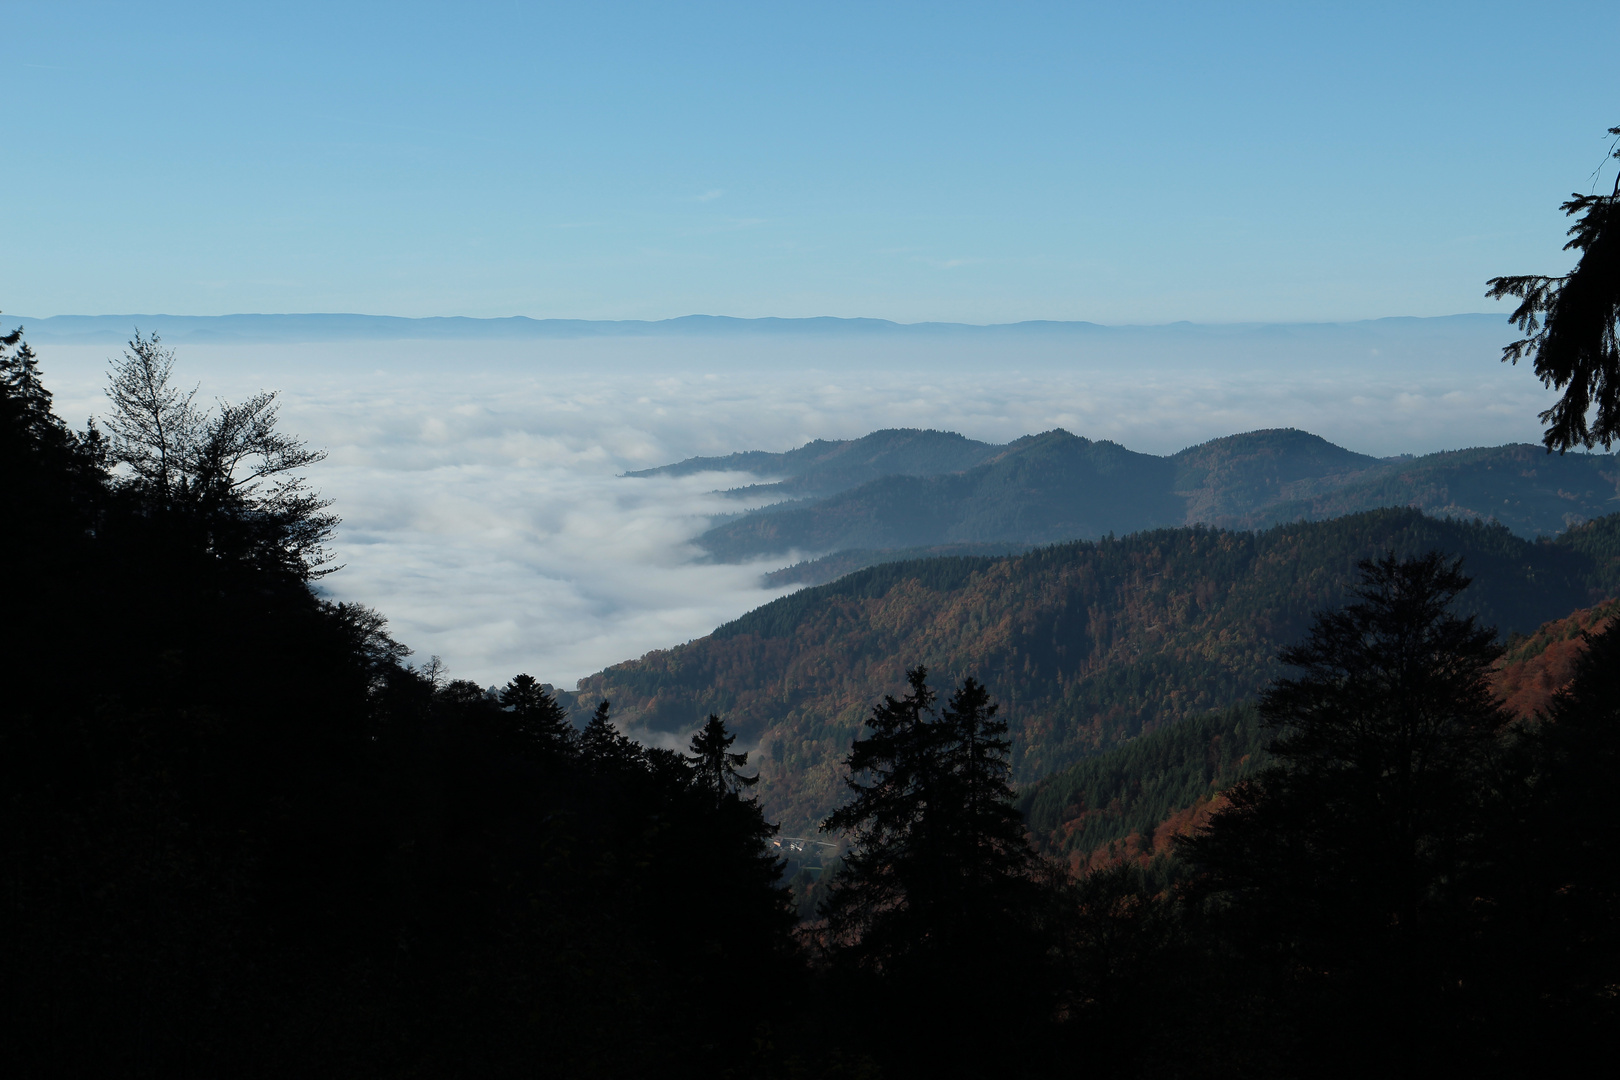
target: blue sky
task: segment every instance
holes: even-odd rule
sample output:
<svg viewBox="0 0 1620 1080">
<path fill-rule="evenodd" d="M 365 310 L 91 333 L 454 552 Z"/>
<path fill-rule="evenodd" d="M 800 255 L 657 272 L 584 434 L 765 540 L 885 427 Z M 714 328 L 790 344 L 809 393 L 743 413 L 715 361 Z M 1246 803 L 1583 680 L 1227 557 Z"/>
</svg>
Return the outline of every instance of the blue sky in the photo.
<svg viewBox="0 0 1620 1080">
<path fill-rule="evenodd" d="M 2 5 L 9 69 L 0 102 L 7 161 L 0 173 L 0 308 L 37 317 L 62 313 L 348 311 L 403 315 L 659 318 L 694 313 L 993 322 L 1043 318 L 1120 322 L 1329 320 L 1493 310 L 1480 294 L 1490 274 L 1565 270 L 1559 200 L 1592 185 L 1620 106 L 1612 75 L 1620 5 L 751 4 Z"/>
</svg>

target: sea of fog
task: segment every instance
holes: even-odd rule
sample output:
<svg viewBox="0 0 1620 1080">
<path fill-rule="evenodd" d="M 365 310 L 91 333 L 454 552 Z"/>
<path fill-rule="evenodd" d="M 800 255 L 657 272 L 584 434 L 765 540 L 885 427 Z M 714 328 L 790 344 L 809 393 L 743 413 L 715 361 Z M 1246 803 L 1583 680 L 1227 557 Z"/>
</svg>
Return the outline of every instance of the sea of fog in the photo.
<svg viewBox="0 0 1620 1080">
<path fill-rule="evenodd" d="M 714 474 L 668 479 L 628 479 L 619 474 L 692 456 L 752 449 L 785 450 L 816 438 L 850 438 L 884 427 L 933 427 L 998 442 L 1057 427 L 1160 455 L 1222 435 L 1268 427 L 1301 427 L 1357 451 L 1381 456 L 1539 439 L 1536 415 L 1551 399 L 1528 370 L 1497 362 L 1511 329 L 1497 316 L 1308 327 L 1169 327 L 1086 333 L 922 334 L 767 334 L 277 343 L 172 339 L 182 380 L 200 385 L 199 400 L 235 399 L 261 388 L 281 391 L 283 427 L 329 453 L 310 477 L 344 519 L 334 543 L 344 568 L 321 585 L 330 595 L 377 607 L 420 659 L 439 654 L 452 676 L 499 684 L 521 670 L 564 687 L 609 664 L 692 639 L 782 593 L 761 588 L 759 575 L 795 557 L 742 566 L 702 564 L 691 543 L 714 516 L 742 508 L 712 493 L 744 478 Z M 101 391 L 112 341 L 54 340 L 31 334 L 59 412 L 76 426 L 107 407 Z"/>
</svg>

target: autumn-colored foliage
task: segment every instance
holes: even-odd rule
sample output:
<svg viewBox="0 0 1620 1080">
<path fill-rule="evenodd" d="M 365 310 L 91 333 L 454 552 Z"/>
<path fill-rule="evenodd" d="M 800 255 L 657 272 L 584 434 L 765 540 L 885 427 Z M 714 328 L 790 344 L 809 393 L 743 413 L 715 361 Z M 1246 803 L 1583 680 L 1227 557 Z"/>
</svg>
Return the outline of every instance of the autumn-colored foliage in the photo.
<svg viewBox="0 0 1620 1080">
<path fill-rule="evenodd" d="M 906 666 L 922 662 L 942 680 L 980 679 L 1001 702 L 1011 726 L 1014 780 L 1024 785 L 1133 739 L 1250 699 L 1277 673 L 1276 653 L 1304 632 L 1313 611 L 1338 606 L 1361 558 L 1439 549 L 1463 556 L 1477 583 L 1462 602 L 1487 623 L 1521 632 L 1611 594 L 1613 571 L 1570 542 L 1526 542 L 1499 526 L 1436 520 L 1412 510 L 1381 510 L 1325 522 L 1289 524 L 1258 533 L 1183 527 L 1049 547 L 1007 557 L 929 559 L 876 566 L 771 603 L 697 641 L 615 666 L 580 682 L 582 702 L 609 698 L 630 728 L 687 733 L 711 712 L 722 715 L 761 765 L 761 804 L 786 833 L 802 835 L 838 804 L 838 766 L 874 701 L 900 690 Z M 1587 544 L 1617 528 L 1607 519 L 1579 533 Z"/>
<path fill-rule="evenodd" d="M 1576 663 L 1585 648 L 1587 635 L 1601 633 L 1620 613 L 1620 600 L 1611 600 L 1591 608 L 1579 610 L 1564 618 L 1544 624 L 1534 634 L 1511 641 L 1491 678 L 1492 688 L 1516 717 L 1528 718 L 1547 711 L 1555 693 L 1569 685 L 1574 676 Z"/>
<path fill-rule="evenodd" d="M 1026 787 L 1018 799 L 1039 849 L 1063 857 L 1077 873 L 1123 862 L 1146 863 L 1171 853 L 1175 837 L 1190 834 L 1224 805 L 1223 789 L 1267 763 L 1263 735 L 1250 708 L 1193 719 L 1084 761 Z M 1555 694 L 1569 685 L 1589 639 L 1609 626 L 1620 613 L 1620 599 L 1613 599 L 1548 622 L 1529 635 L 1514 635 L 1490 676 L 1490 687 L 1516 719 L 1528 720 L 1547 713 Z"/>
</svg>

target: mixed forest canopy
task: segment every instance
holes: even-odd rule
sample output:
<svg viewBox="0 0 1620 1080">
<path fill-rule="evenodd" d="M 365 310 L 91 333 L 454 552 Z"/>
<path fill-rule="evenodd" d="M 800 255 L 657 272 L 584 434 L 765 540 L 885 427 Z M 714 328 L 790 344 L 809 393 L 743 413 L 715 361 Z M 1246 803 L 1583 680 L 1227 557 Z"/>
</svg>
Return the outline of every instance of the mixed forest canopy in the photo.
<svg viewBox="0 0 1620 1080">
<path fill-rule="evenodd" d="M 778 599 L 694 642 L 609 668 L 580 682 L 583 701 L 611 698 L 625 721 L 639 729 L 679 731 L 693 716 L 716 712 L 760 750 L 761 799 L 768 815 L 796 835 L 829 812 L 839 798 L 838 764 L 873 700 L 901 689 L 901 671 L 919 662 L 949 681 L 972 675 L 994 688 L 1009 711 L 1013 776 L 1025 784 L 1153 730 L 1249 701 L 1282 670 L 1275 655 L 1305 631 L 1313 611 L 1342 603 L 1355 580 L 1357 561 L 1392 550 L 1412 557 L 1436 548 L 1463 557 L 1479 581 L 1459 602 L 1504 633 L 1525 633 L 1620 590 L 1620 517 L 1601 518 L 1550 541 L 1523 541 L 1499 526 L 1434 520 L 1413 510 L 1381 510 L 1328 521 L 1280 526 L 1258 533 L 1194 528 L 1146 532 L 1102 542 L 1057 545 L 1010 557 L 940 558 L 884 564 Z"/>
</svg>

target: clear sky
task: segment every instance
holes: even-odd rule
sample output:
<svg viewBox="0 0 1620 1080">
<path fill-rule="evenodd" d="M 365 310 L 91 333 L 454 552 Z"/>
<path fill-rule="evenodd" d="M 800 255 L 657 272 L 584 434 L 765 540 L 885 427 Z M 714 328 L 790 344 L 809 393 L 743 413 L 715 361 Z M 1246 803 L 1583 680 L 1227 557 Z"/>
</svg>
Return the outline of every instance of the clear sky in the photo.
<svg viewBox="0 0 1620 1080">
<path fill-rule="evenodd" d="M 0 177 L 0 309 L 21 314 L 341 311 L 409 315 L 659 318 L 695 313 L 993 322 L 1043 318 L 1112 322 L 1329 320 L 1494 310 L 1480 295 L 1490 274 L 1566 270 L 1557 203 L 1571 191 L 1613 182 L 1612 166 L 1594 180 L 1620 109 L 1613 59 L 1620 36 L 1620 4 L 776 4 L 380 4 L 0 4 L 8 64 L 0 104 L 6 158 Z"/>
</svg>

